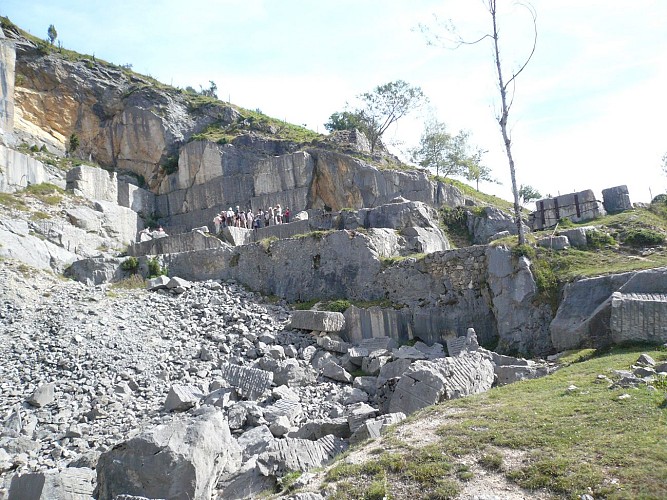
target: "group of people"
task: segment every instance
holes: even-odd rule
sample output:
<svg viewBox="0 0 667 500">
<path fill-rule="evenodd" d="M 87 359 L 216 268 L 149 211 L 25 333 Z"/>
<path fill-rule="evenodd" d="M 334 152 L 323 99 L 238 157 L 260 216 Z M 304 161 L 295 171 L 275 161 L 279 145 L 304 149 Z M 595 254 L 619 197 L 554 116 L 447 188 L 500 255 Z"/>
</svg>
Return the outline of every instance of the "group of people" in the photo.
<svg viewBox="0 0 667 500">
<path fill-rule="evenodd" d="M 289 207 L 287 207 L 283 210 L 280 204 L 274 207 L 270 207 L 265 210 L 259 209 L 257 213 L 253 213 L 252 209 L 242 210 L 237 205 L 235 210 L 230 207 L 227 211 L 223 211 L 216 215 L 213 221 L 214 222 L 216 234 L 224 227 L 237 227 L 249 229 L 256 229 L 263 227 L 285 223 L 289 223 L 291 214 Z"/>
</svg>

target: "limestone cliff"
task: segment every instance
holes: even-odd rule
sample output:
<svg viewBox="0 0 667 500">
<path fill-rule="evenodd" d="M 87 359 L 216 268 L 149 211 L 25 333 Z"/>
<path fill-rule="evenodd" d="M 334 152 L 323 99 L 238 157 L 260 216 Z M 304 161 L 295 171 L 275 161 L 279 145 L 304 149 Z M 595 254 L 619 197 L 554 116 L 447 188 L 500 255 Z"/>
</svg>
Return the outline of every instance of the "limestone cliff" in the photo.
<svg viewBox="0 0 667 500">
<path fill-rule="evenodd" d="M 87 57 L 46 49 L 14 27 L 7 31 L 16 44 L 16 130 L 26 142 L 65 153 L 70 135 L 76 133 L 80 145 L 74 155 L 97 162 L 104 167 L 136 174 L 156 196 L 154 215 L 175 233 L 210 223 L 216 213 L 231 206 L 250 207 L 254 210 L 278 204 L 291 207 L 293 211 L 327 206 L 335 209 L 379 206 L 398 196 L 435 205 L 461 205 L 465 200 L 456 188 L 431 182 L 425 172 L 396 170 L 397 160 L 390 159 L 391 168 L 387 168 L 387 153 L 371 156 L 363 134 L 347 133 L 310 142 L 302 137 L 295 139 L 281 134 L 280 127 L 290 130 L 286 123 L 278 126 L 265 116 L 166 86 L 120 67 Z"/>
</svg>

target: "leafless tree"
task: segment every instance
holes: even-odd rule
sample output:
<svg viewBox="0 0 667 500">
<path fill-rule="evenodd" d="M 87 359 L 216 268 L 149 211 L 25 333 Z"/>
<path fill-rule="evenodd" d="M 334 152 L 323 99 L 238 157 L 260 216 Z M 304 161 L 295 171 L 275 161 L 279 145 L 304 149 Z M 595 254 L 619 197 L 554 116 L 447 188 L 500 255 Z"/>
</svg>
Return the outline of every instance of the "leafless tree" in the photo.
<svg viewBox="0 0 667 500">
<path fill-rule="evenodd" d="M 537 38 L 536 12 L 531 4 L 519 2 L 515 3 L 526 9 L 532 18 L 534 36 L 530 52 L 526 59 L 512 75 L 509 79 L 505 80 L 500 52 L 500 32 L 498 22 L 497 0 L 483 0 L 484 5 L 491 17 L 492 31 L 475 40 L 469 41 L 462 38 L 450 22 L 445 27 L 448 32 L 454 35 L 454 39 L 447 40 L 449 45 L 454 44 L 454 49 L 464 45 L 470 45 L 477 44 L 489 39 L 493 41 L 493 57 L 497 73 L 499 91 L 501 99 L 501 109 L 499 114 L 496 118 L 500 126 L 511 175 L 511 181 L 514 200 L 514 215 L 518 231 L 519 244 L 525 244 L 525 236 L 521 219 L 521 209 L 519 193 L 517 186 L 514 161 L 512 153 L 512 143 L 508 127 L 509 114 L 513 103 L 516 79 L 524 70 L 532 58 L 536 50 Z M 436 36 L 437 41 L 442 42 L 442 38 Z M 421 26 L 422 30 L 430 31 Z"/>
</svg>

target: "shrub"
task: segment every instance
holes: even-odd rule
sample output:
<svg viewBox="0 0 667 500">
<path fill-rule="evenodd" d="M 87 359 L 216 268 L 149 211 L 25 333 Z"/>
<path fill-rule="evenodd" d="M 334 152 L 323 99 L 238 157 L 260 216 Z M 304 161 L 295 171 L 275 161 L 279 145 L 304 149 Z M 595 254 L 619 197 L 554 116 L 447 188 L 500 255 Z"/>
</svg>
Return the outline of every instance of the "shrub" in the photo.
<svg viewBox="0 0 667 500">
<path fill-rule="evenodd" d="M 325 306 L 325 310 L 333 312 L 339 312 L 344 313 L 351 305 L 350 301 L 345 299 L 338 299 L 333 301 L 328 302 Z"/>
<path fill-rule="evenodd" d="M 643 247 L 660 245 L 664 242 L 665 238 L 664 234 L 650 229 L 632 229 L 627 232 L 624 238 L 624 243 L 636 247 Z"/>
<path fill-rule="evenodd" d="M 586 232 L 587 246 L 591 249 L 598 249 L 603 248 L 608 246 L 612 246 L 616 244 L 616 241 L 610 234 L 594 229 Z"/>
<path fill-rule="evenodd" d="M 164 269 L 160 264 L 156 256 L 152 258 L 147 261 L 148 268 L 149 272 L 148 278 L 154 278 L 160 276 L 167 275 L 168 271 L 166 267 Z"/>
<path fill-rule="evenodd" d="M 134 274 L 137 272 L 139 266 L 139 262 L 137 258 L 132 256 L 131 256 L 126 259 L 126 260 L 122 262 L 121 267 L 123 270 L 131 273 Z"/>
<path fill-rule="evenodd" d="M 526 244 L 518 245 L 512 249 L 512 253 L 515 258 L 526 257 L 531 260 L 535 259 L 536 255 L 536 251 L 533 246 Z"/>
<path fill-rule="evenodd" d="M 161 166 L 164 171 L 168 175 L 175 173 L 178 169 L 178 156 L 172 155 L 174 156 L 169 156 L 162 162 Z"/>
</svg>

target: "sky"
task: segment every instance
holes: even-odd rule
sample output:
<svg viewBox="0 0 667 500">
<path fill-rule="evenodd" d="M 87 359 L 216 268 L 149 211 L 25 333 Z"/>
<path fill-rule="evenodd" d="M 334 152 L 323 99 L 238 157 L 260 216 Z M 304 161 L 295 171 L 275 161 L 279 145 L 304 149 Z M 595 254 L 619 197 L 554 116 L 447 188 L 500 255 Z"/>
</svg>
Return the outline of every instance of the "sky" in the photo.
<svg viewBox="0 0 667 500">
<path fill-rule="evenodd" d="M 407 151 L 417 145 L 427 117 L 446 123 L 452 133 L 469 130 L 471 143 L 487 151 L 482 160 L 502 184 L 481 183 L 481 191 L 512 199 L 508 163 L 496 117 L 500 102 L 490 40 L 455 48 L 445 24 L 451 21 L 463 39 L 474 40 L 489 32 L 492 21 L 481 0 L 188 0 L 116 0 L 112 3 L 90 0 L 0 0 L 0 13 L 34 35 L 46 38 L 49 25 L 55 25 L 62 46 L 118 64 L 132 64 L 134 70 L 175 86 L 208 87 L 211 80 L 216 83 L 220 99 L 322 132 L 331 114 L 355 103 L 355 97 L 389 81 L 403 80 L 422 89 L 430 105 L 401 120 L 383 138 L 407 161 Z M 537 45 L 533 58 L 517 78 L 509 121 L 518 185 L 530 185 L 546 197 L 591 189 L 602 200 L 602 189 L 626 184 L 633 202 L 645 202 L 667 190 L 667 177 L 661 169 L 661 158 L 667 151 L 667 135 L 663 124 L 667 113 L 667 0 L 531 0 L 536 15 Z M 533 44 L 533 22 L 527 10 L 511 0 L 499 0 L 500 51 L 505 74 L 509 76 L 522 65 Z"/>
</svg>

